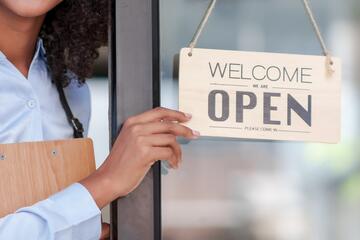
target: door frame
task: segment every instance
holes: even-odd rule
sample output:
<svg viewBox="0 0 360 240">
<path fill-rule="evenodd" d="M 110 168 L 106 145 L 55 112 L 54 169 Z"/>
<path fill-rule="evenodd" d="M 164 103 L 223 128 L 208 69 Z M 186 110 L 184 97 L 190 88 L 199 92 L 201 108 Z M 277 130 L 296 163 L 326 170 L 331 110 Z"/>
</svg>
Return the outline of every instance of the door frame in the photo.
<svg viewBox="0 0 360 240">
<path fill-rule="evenodd" d="M 159 0 L 111 0 L 111 22 L 110 27 L 109 76 L 110 80 L 109 89 L 109 95 L 110 143 L 114 143 L 123 123 L 128 117 L 156 107 L 160 106 L 160 44 L 159 21 Z M 151 169 L 137 189 L 126 197 L 117 200 L 111 203 L 110 207 L 111 229 L 111 240 L 161 240 L 161 166 L 158 161 Z"/>
</svg>

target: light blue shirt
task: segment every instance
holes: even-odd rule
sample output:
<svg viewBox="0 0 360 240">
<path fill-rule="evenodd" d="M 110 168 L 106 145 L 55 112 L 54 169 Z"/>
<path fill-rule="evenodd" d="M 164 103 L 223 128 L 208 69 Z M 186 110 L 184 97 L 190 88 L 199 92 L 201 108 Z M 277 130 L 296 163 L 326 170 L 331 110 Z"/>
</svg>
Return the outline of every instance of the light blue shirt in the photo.
<svg viewBox="0 0 360 240">
<path fill-rule="evenodd" d="M 51 83 L 51 78 L 47 68 L 45 53 L 41 40 L 39 39 L 27 80 L 0 51 L 0 143 L 8 143 L 72 138 L 73 131 L 66 118 L 65 113 L 61 105 L 55 85 Z M 65 239 L 88 240 L 99 239 L 101 231 L 101 220 L 100 211 L 87 189 L 77 182 L 62 191 L 32 206 L 23 208 L 10 215 L 0 219 L 0 239 L 30 240 L 35 239 L 45 240 L 52 239 L 61 240 Z M 90 94 L 87 85 L 78 86 L 75 80 L 64 90 L 74 115 L 84 124 L 85 133 L 87 133 L 90 116 Z"/>
</svg>

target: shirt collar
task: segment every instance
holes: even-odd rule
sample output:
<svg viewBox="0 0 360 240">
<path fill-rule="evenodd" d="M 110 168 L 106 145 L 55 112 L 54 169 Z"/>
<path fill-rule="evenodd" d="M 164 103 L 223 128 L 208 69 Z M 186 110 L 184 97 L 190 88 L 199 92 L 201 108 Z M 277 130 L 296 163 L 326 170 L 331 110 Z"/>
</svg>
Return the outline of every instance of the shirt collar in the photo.
<svg viewBox="0 0 360 240">
<path fill-rule="evenodd" d="M 6 57 L 0 50 L 0 60 L 7 58 Z"/>
<path fill-rule="evenodd" d="M 43 41 L 40 37 L 37 42 L 36 47 L 35 53 L 33 59 L 34 60 L 39 59 L 37 58 L 46 59 L 46 52 L 45 48 L 43 44 Z M 2 52 L 1 50 L 0 53 L 0 60 L 5 60 L 6 58 L 6 57 Z"/>
<path fill-rule="evenodd" d="M 46 55 L 46 51 L 44 46 L 43 41 L 40 37 L 37 42 L 36 47 L 35 54 L 33 59 L 35 60 L 39 58 L 44 59 L 45 59 Z"/>
</svg>

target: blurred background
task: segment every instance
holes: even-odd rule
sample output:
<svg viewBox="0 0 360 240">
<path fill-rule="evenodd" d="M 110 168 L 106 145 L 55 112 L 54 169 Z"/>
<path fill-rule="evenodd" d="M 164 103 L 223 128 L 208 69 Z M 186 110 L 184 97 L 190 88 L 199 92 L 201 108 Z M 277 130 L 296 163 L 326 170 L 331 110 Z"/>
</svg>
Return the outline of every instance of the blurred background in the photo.
<svg viewBox="0 0 360 240">
<path fill-rule="evenodd" d="M 108 112 L 109 101 L 108 80 L 108 47 L 103 47 L 99 49 L 99 58 L 96 60 L 93 78 L 87 80 L 87 83 L 90 89 L 91 99 L 91 105 L 92 109 L 88 136 L 93 139 L 96 163 L 97 167 L 100 166 L 107 156 L 109 151 L 109 135 Z"/>
<path fill-rule="evenodd" d="M 97 168 L 101 165 L 106 158 L 109 152 L 109 134 L 108 109 L 109 105 L 108 76 L 108 47 L 104 47 L 99 50 L 100 55 L 95 65 L 94 74 L 93 78 L 87 80 L 87 83 L 90 89 L 91 99 L 91 108 L 92 110 L 88 136 L 93 140 L 96 164 Z M 103 221 L 110 223 L 110 214 L 109 207 L 105 207 L 102 211 L 103 215 Z"/>
<path fill-rule="evenodd" d="M 286 142 L 231 141 L 223 139 L 201 140 L 183 145 L 184 160 L 181 170 L 162 176 L 162 219 L 164 240 L 354 240 L 360 239 L 360 111 L 359 105 L 360 95 L 360 47 L 360 0 L 312 0 L 311 5 L 322 30 L 329 48 L 335 56 L 341 57 L 343 61 L 342 118 L 342 140 L 340 144 L 334 145 Z M 308 54 L 321 55 L 321 49 L 300 0 L 219 0 L 197 47 L 250 51 Z M 177 108 L 178 100 L 178 82 L 175 74 L 177 66 L 175 59 L 181 48 L 187 46 L 193 35 L 210 0 L 160 0 L 161 40 L 161 104 L 166 107 Z"/>
</svg>

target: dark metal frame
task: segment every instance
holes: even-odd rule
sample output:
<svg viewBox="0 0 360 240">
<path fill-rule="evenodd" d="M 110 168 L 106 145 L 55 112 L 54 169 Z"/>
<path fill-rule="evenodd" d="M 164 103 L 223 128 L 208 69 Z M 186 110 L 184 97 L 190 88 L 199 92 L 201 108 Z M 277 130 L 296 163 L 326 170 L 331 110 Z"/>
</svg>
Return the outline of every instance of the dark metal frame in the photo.
<svg viewBox="0 0 360 240">
<path fill-rule="evenodd" d="M 110 83 L 109 87 L 110 95 L 110 108 L 109 113 L 111 142 L 113 143 L 121 129 L 121 125 L 128 117 L 160 105 L 160 52 L 159 19 L 159 0 L 111 0 L 111 8 L 110 51 Z M 111 240 L 161 240 L 161 185 L 160 164 L 156 163 L 151 169 L 139 187 L 127 197 L 114 201 L 111 205 Z"/>
<path fill-rule="evenodd" d="M 160 83 L 161 79 L 160 72 L 160 4 L 160 0 L 152 0 L 152 36 L 153 66 L 153 107 L 161 106 L 161 100 Z M 161 236 L 162 231 L 161 224 L 161 165 L 158 161 L 153 167 L 153 187 L 154 209 L 154 240 L 161 240 Z"/>
</svg>

